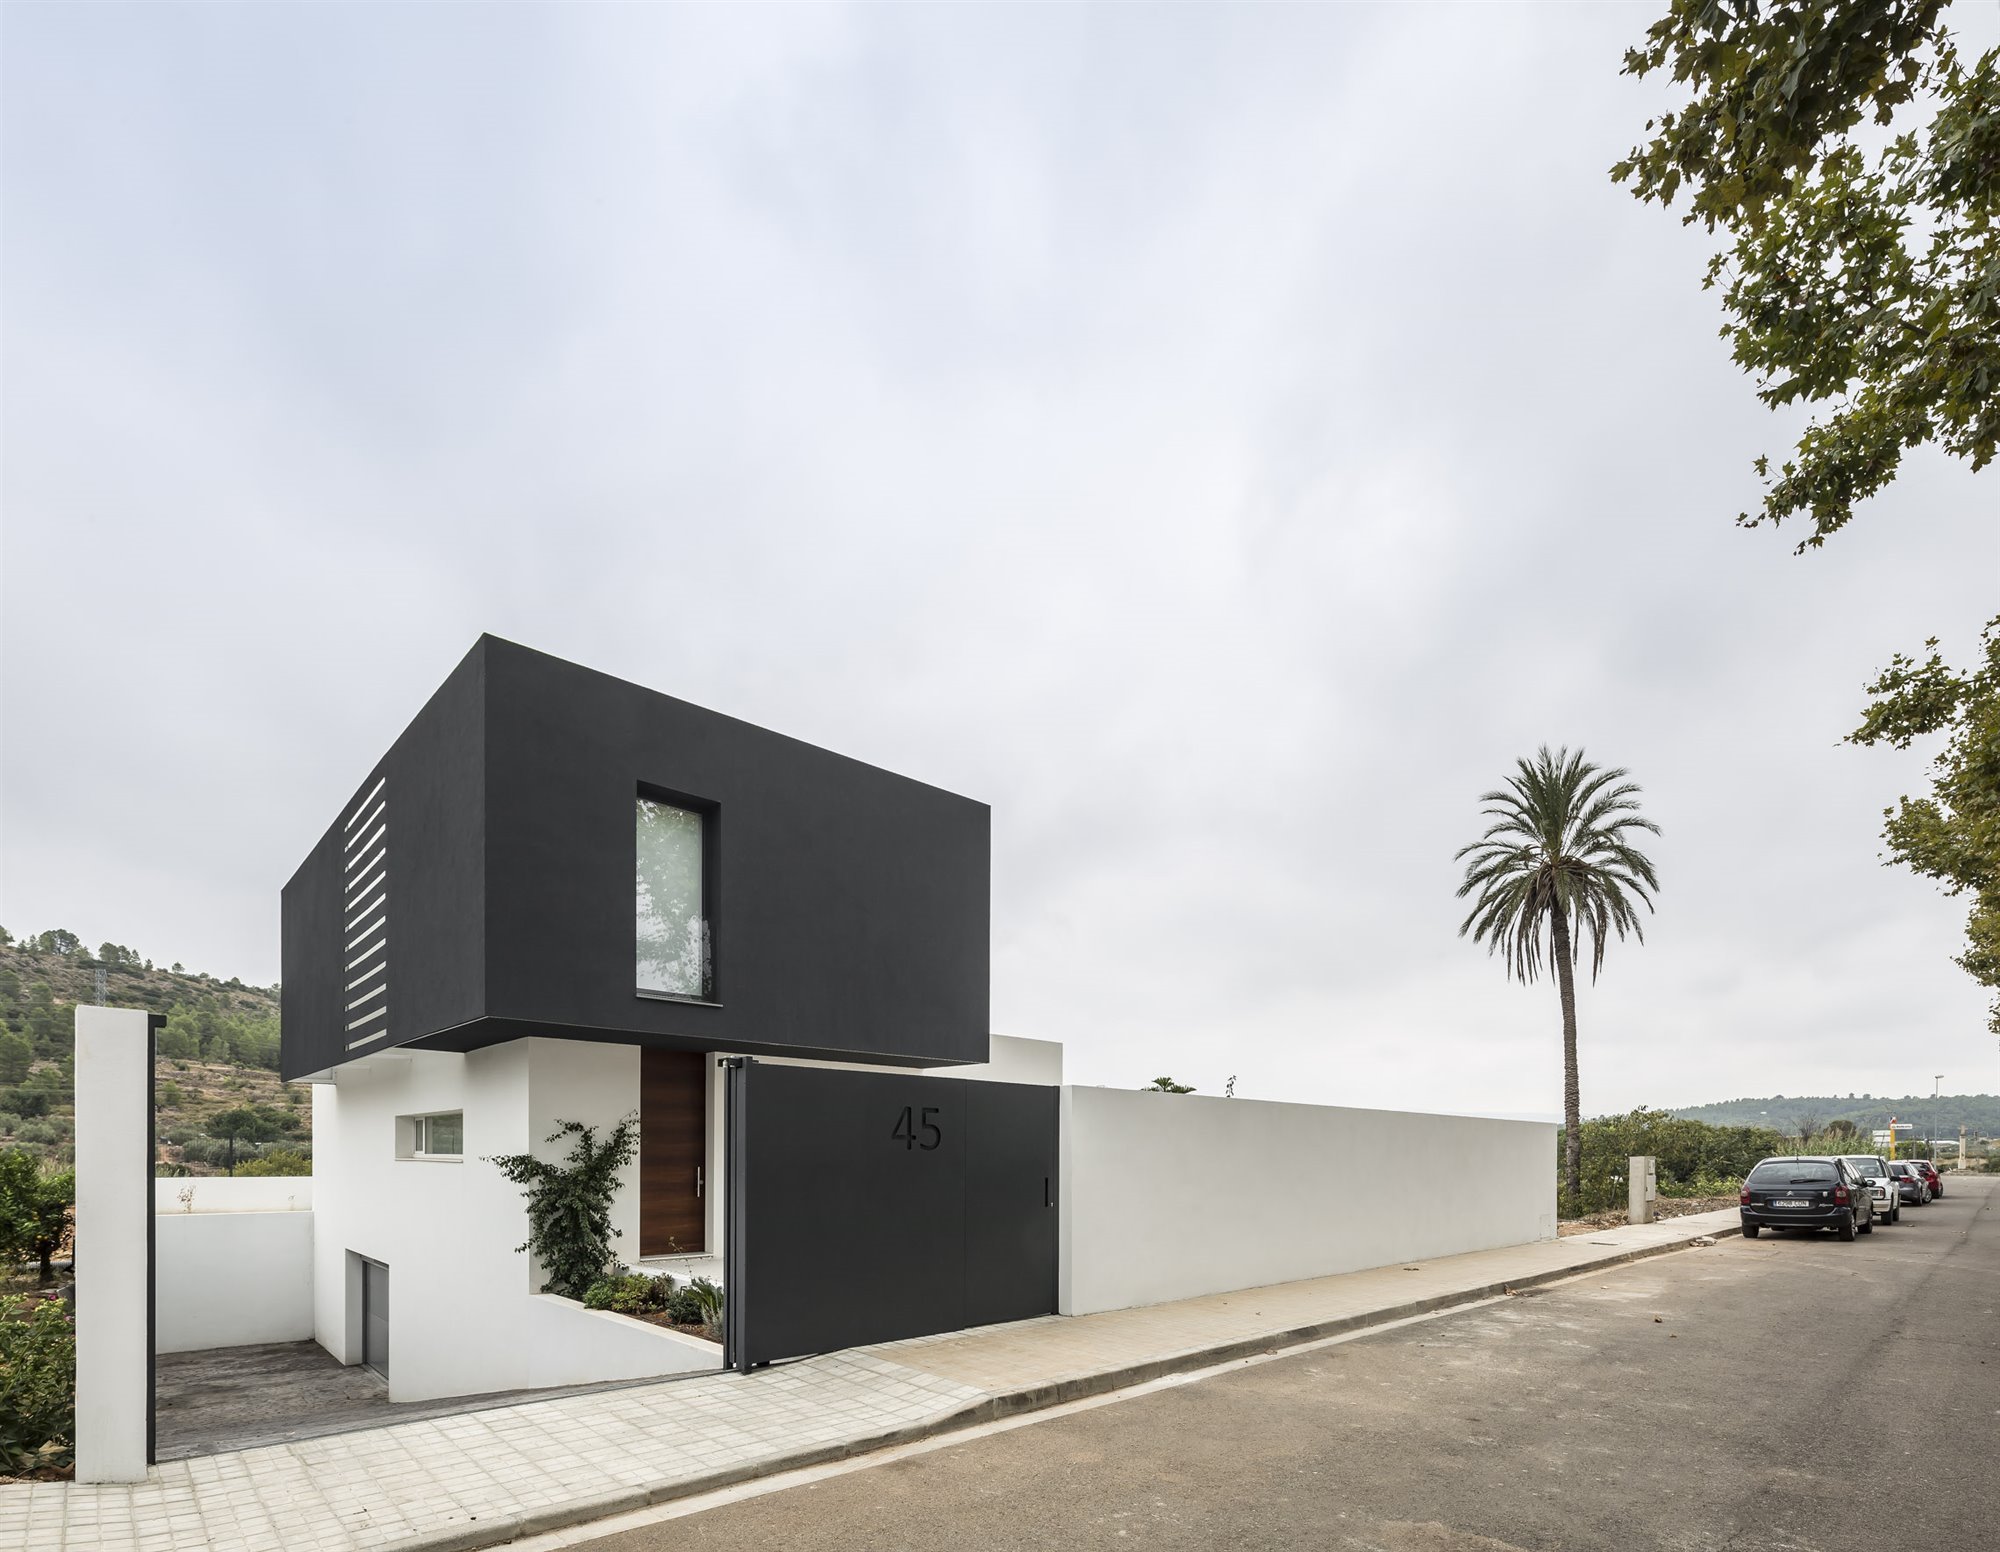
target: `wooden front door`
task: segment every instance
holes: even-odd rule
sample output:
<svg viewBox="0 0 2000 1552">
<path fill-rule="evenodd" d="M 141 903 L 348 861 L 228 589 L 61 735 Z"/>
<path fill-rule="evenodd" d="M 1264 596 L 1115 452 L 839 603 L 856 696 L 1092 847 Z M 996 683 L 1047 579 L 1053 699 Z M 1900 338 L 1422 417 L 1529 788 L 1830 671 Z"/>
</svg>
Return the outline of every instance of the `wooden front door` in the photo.
<svg viewBox="0 0 2000 1552">
<path fill-rule="evenodd" d="M 640 1255 L 644 1257 L 701 1253 L 705 1250 L 706 1058 L 703 1053 L 646 1049 L 642 1051 L 640 1170 Z"/>
</svg>

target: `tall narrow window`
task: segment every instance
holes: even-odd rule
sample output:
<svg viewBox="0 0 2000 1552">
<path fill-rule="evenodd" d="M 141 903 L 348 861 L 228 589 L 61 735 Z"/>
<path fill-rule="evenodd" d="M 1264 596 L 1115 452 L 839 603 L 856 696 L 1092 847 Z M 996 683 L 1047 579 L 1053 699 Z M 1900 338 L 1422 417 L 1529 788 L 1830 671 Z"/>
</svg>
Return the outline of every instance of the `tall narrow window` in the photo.
<svg viewBox="0 0 2000 1552">
<path fill-rule="evenodd" d="M 640 991 L 706 1001 L 712 994 L 710 936 L 704 891 L 705 820 L 702 812 L 639 796 L 636 816 L 637 986 Z"/>
</svg>

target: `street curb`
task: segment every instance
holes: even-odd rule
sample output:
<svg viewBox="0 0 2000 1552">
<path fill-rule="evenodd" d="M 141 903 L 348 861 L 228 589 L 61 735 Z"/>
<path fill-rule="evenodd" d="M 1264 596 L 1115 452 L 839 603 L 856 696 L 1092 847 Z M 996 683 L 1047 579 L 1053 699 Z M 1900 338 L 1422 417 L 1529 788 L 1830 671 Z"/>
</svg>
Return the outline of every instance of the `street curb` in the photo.
<svg viewBox="0 0 2000 1552">
<path fill-rule="evenodd" d="M 1005 1393 L 914 1423 L 654 1486 L 627 1489 L 520 1515 L 505 1515 L 386 1544 L 383 1552 L 468 1552 L 720 1490 L 753 1480 L 818 1466 L 1113 1392 L 1174 1374 L 1191 1372 L 1502 1296 L 1693 1247 L 1699 1238 L 1717 1240 L 1740 1235 L 1740 1223 L 1579 1263 L 1367 1311 L 1355 1315 L 1193 1349 Z"/>
</svg>

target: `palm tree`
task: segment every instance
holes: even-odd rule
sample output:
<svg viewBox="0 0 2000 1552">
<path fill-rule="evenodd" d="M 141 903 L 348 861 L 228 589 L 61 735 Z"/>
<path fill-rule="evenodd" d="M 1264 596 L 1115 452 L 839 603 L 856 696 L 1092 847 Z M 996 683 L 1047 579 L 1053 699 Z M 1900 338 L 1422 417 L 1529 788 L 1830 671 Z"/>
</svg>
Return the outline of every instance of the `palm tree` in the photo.
<svg viewBox="0 0 2000 1552">
<path fill-rule="evenodd" d="M 1623 769 L 1602 770 L 1566 747 L 1553 753 L 1544 745 L 1533 760 L 1517 760 L 1518 774 L 1481 798 L 1489 825 L 1481 839 L 1457 851 L 1454 860 L 1468 859 L 1458 898 L 1476 894 L 1474 907 L 1458 931 L 1503 957 L 1509 974 L 1527 984 L 1537 980 L 1546 959 L 1556 970 L 1562 1017 L 1564 1054 L 1565 1178 L 1572 1208 L 1580 1207 L 1581 1124 L 1573 970 L 1586 934 L 1591 941 L 1593 982 L 1599 974 L 1609 936 L 1644 938 L 1635 902 L 1651 911 L 1658 886 L 1652 862 L 1627 839 L 1635 829 L 1659 833 L 1659 827 L 1638 812 L 1638 787 Z"/>
</svg>

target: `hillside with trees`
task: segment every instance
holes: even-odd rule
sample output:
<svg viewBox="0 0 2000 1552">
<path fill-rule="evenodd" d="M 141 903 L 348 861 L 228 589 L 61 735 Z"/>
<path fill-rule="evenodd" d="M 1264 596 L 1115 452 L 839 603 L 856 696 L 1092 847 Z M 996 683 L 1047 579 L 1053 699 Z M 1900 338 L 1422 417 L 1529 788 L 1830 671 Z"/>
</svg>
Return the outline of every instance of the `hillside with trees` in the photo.
<svg viewBox="0 0 2000 1552">
<path fill-rule="evenodd" d="M 1849 1093 L 1845 1095 L 1803 1095 L 1742 1098 L 1670 1110 L 1673 1116 L 1724 1126 L 1764 1127 L 1790 1135 L 1817 1132 L 1837 1121 L 1848 1121 L 1864 1132 L 1887 1127 L 1891 1118 L 1914 1125 L 1918 1136 L 1928 1135 L 1935 1124 L 1937 1137 L 1956 1140 L 1961 1125 L 1972 1138 L 2000 1138 L 2000 1095 L 1980 1094 L 1963 1095 L 1943 1094 L 1934 1102 L 1930 1094 L 1896 1096 Z"/>
<path fill-rule="evenodd" d="M 93 950 L 73 933 L 60 928 L 19 938 L 0 927 L 0 1149 L 24 1148 L 52 1165 L 72 1162 L 74 1009 L 79 1002 L 146 1009 L 168 1018 L 159 1038 L 156 1087 L 160 1166 L 163 1173 L 305 1173 L 310 1167 L 310 1109 L 308 1088 L 279 1082 L 279 991 L 172 965 L 163 968 L 123 945 L 106 942 Z"/>
</svg>

